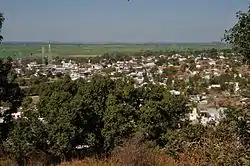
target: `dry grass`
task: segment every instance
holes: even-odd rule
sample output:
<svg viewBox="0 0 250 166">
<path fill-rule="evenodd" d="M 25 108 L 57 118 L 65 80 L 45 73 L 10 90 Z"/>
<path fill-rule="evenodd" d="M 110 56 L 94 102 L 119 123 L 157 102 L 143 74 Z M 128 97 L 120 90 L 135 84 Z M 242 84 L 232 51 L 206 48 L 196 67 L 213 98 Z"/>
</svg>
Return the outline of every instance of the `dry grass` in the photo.
<svg viewBox="0 0 250 166">
<path fill-rule="evenodd" d="M 0 166 L 14 166 L 15 165 L 13 161 L 7 158 L 0 158 Z"/>
<path fill-rule="evenodd" d="M 145 145 L 140 143 L 139 139 L 135 138 L 128 141 L 123 147 L 119 149 L 115 149 L 114 151 L 108 159 L 101 159 L 87 158 L 83 160 L 75 161 L 70 162 L 61 164 L 63 166 L 167 166 L 165 165 L 177 166 L 177 163 L 172 159 L 158 152 L 156 152 L 149 148 Z"/>
<path fill-rule="evenodd" d="M 156 151 L 152 149 L 147 147 L 146 145 L 141 143 L 136 139 L 133 139 L 129 141 L 120 149 L 119 150 L 115 150 L 113 154 L 107 159 L 101 159 L 87 158 L 83 160 L 75 161 L 70 162 L 61 164 L 63 166 L 195 166 L 202 165 L 202 164 L 204 157 L 201 153 L 184 153 L 180 156 L 180 160 L 177 160 L 159 151 Z"/>
<path fill-rule="evenodd" d="M 88 158 L 81 160 L 74 160 L 70 162 L 65 162 L 60 164 L 60 166 L 205 166 L 203 165 L 212 166 L 218 166 L 223 164 L 228 165 L 226 162 L 218 162 L 217 159 L 212 161 L 207 157 L 202 149 L 197 149 L 186 151 L 180 154 L 179 161 L 169 156 L 158 151 L 155 151 L 143 145 L 140 147 L 134 144 L 132 144 L 117 152 L 110 157 L 106 159 Z M 15 164 L 10 160 L 4 159 L 6 160 L 0 160 L 0 166 L 15 166 Z M 28 165 L 33 166 L 33 165 L 38 166 L 45 166 L 44 164 L 37 162 L 29 162 Z"/>
<path fill-rule="evenodd" d="M 151 153 L 148 152 L 139 154 L 135 154 L 132 152 L 128 153 L 124 153 L 122 156 L 121 154 L 115 158 L 111 158 L 106 160 L 90 158 L 87 158 L 83 160 L 78 160 L 66 163 L 61 164 L 61 166 L 197 166 L 204 165 L 204 159 L 202 155 L 198 154 L 191 153 L 189 154 L 185 153 L 180 156 L 180 160 L 177 160 L 173 158 L 163 154 L 151 152 Z"/>
<path fill-rule="evenodd" d="M 237 154 L 237 144 L 235 144 L 232 137 L 232 141 L 222 141 L 222 142 L 215 138 L 216 136 L 211 133 L 203 142 L 206 142 L 202 144 L 193 144 L 195 145 L 185 147 L 180 155 L 178 160 L 174 158 L 159 150 L 155 150 L 149 147 L 140 141 L 140 139 L 136 138 L 129 140 L 120 148 L 115 149 L 108 158 L 87 158 L 80 160 L 74 160 L 70 162 L 64 162 L 59 165 L 64 166 L 205 166 L 203 165 L 209 166 L 232 165 L 250 165 L 248 164 L 242 164 L 237 161 L 239 157 Z M 42 161 L 49 160 L 46 158 L 42 158 L 41 152 L 36 154 L 35 156 L 33 152 L 32 158 L 29 158 L 29 165 L 33 165 L 42 166 Z M 10 160 L 4 159 L 6 160 L 0 160 L 0 166 L 4 165 L 10 166 L 14 165 Z"/>
<path fill-rule="evenodd" d="M 202 166 L 206 165 L 209 166 L 232 165 L 249 165 L 237 162 L 239 156 L 233 152 L 238 148 L 230 142 L 223 144 L 219 144 L 216 142 L 214 142 L 215 138 L 208 138 L 212 140 L 201 146 L 197 145 L 187 148 L 185 148 L 183 152 L 179 154 L 179 160 L 175 159 L 172 157 L 165 154 L 158 150 L 157 151 L 150 148 L 144 144 L 135 139 L 128 141 L 121 149 L 115 150 L 111 156 L 107 159 L 103 159 L 87 158 L 82 160 L 65 163 L 61 164 L 63 166 Z"/>
</svg>

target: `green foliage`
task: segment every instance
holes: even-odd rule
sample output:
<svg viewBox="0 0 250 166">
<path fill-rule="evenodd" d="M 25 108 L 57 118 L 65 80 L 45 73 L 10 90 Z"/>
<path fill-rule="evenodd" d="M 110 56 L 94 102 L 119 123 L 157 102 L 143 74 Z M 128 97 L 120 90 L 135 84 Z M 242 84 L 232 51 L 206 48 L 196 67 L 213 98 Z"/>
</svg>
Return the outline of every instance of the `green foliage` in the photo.
<svg viewBox="0 0 250 166">
<path fill-rule="evenodd" d="M 1 36 L 1 32 L 3 24 L 3 23 L 5 19 L 2 12 L 1 14 L 0 12 L 0 44 L 3 38 L 2 34 Z"/>
<path fill-rule="evenodd" d="M 108 77 L 94 76 L 90 82 L 82 80 L 72 81 L 67 75 L 61 79 L 49 84 L 45 83 L 38 84 L 39 102 L 37 106 L 34 105 L 31 98 L 25 98 L 22 104 L 24 111 L 24 117 L 14 123 L 14 127 L 4 144 L 5 150 L 21 165 L 25 165 L 30 154 L 37 152 L 41 152 L 56 159 L 65 160 L 69 160 L 76 157 L 83 157 L 89 155 L 109 154 L 114 148 L 118 147 L 126 140 L 137 134 L 139 134 L 146 141 L 154 142 L 156 146 L 165 149 L 167 153 L 179 158 L 180 154 L 192 151 L 192 149 L 206 153 L 207 165 L 213 161 L 220 165 L 224 161 L 232 165 L 236 165 L 247 161 L 246 149 L 249 144 L 249 109 L 227 111 L 226 118 L 217 126 L 212 126 L 192 125 L 188 124 L 187 115 L 190 110 L 187 106 L 187 100 L 184 95 L 174 96 L 169 93 L 169 89 L 159 85 L 148 84 L 138 88 L 134 88 L 134 81 L 130 78 L 123 78 L 116 80 L 112 80 Z M 198 77 L 192 80 L 194 85 L 199 79 Z M 77 149 L 80 145 L 83 149 Z M 182 85 L 182 82 L 176 83 Z M 42 116 L 43 120 L 39 120 Z"/>
<path fill-rule="evenodd" d="M 184 151 L 185 146 L 189 146 L 193 144 L 200 144 L 202 140 L 202 135 L 205 133 L 206 129 L 207 128 L 200 124 L 196 124 L 198 125 L 189 125 L 185 127 L 178 130 L 167 130 L 165 134 L 163 135 L 162 135 L 161 139 L 165 144 L 165 149 L 167 153 L 176 157 L 178 157 L 178 154 Z"/>
<path fill-rule="evenodd" d="M 109 95 L 108 99 L 107 100 L 107 109 L 104 114 L 103 119 L 104 123 L 104 127 L 102 131 L 102 133 L 105 139 L 105 145 L 104 145 L 106 150 L 112 149 L 118 145 L 123 141 L 123 139 L 130 137 L 133 132 L 134 134 L 135 128 L 136 130 L 135 118 L 136 110 L 130 105 L 121 100 L 117 99 L 117 97 L 113 95 Z"/>
<path fill-rule="evenodd" d="M 163 70 L 164 77 L 165 76 L 172 76 L 177 73 L 177 69 L 173 67 L 169 67 Z"/>
<path fill-rule="evenodd" d="M 245 12 L 240 11 L 236 13 L 237 22 L 231 29 L 227 30 L 226 31 L 223 40 L 232 45 L 234 50 L 241 55 L 249 62 L 250 58 L 250 17 L 250 5 L 248 11 L 244 13 Z"/>
<path fill-rule="evenodd" d="M 208 50 L 208 55 L 209 53 L 210 57 L 215 58 L 218 54 L 218 50 L 215 48 L 211 48 L 213 49 Z"/>
<path fill-rule="evenodd" d="M 12 118 L 11 114 L 17 111 L 17 108 L 21 105 L 22 95 L 21 91 L 18 85 L 19 84 L 14 83 L 16 76 L 11 70 L 12 64 L 12 59 L 8 57 L 6 61 L 5 62 L 0 59 L 0 102 L 2 107 L 2 103 L 5 103 L 10 107 L 4 112 L 1 111 L 0 118 L 3 118 L 3 123 L 0 124 L 0 133 L 1 141 L 0 139 L 1 148 L 0 150 L 3 151 L 2 147 L 3 143 L 6 139 L 10 131 L 13 126 Z M 0 44 L 3 38 L 1 34 L 2 26 L 3 26 L 4 18 L 3 13 L 0 13 Z"/>
<path fill-rule="evenodd" d="M 114 81 L 106 77 L 94 76 L 90 82 L 80 81 L 72 81 L 67 76 L 59 80 L 49 84 L 41 84 L 39 92 L 40 99 L 37 108 L 33 107 L 32 98 L 26 98 L 22 105 L 25 110 L 33 110 L 33 116 L 30 111 L 26 111 L 26 117 L 17 122 L 13 131 L 8 139 L 10 143 L 5 146 L 16 159 L 20 161 L 20 156 L 25 156 L 35 150 L 46 152 L 48 154 L 61 159 L 69 159 L 76 156 L 84 154 L 98 154 L 104 152 L 110 152 L 114 148 L 120 145 L 124 139 L 129 138 L 139 131 L 146 135 L 147 131 L 151 133 L 151 137 L 145 137 L 146 139 L 155 140 L 161 145 L 160 136 L 168 129 L 175 129 L 181 126 L 188 110 L 186 106 L 186 100 L 181 97 L 176 97 L 171 95 L 161 86 L 149 84 L 148 86 L 138 88 L 134 88 L 134 81 L 129 78 L 123 78 Z M 45 147 L 39 147 L 30 143 L 30 138 L 25 134 L 19 134 L 22 130 L 26 131 L 32 127 L 38 127 L 40 133 L 31 133 L 33 139 L 39 139 L 40 134 L 46 135 L 46 142 L 43 142 Z M 81 150 L 77 150 L 76 146 L 86 146 Z M 22 146 L 17 141 L 23 137 Z M 37 120 L 39 117 L 43 117 L 43 123 Z M 18 146 L 17 151 L 13 150 L 15 146 Z M 149 108 L 146 106 L 153 106 Z"/>
<path fill-rule="evenodd" d="M 43 117 L 46 124 L 46 131 L 48 135 L 49 145 L 48 151 L 55 156 L 67 159 L 68 156 L 72 156 L 74 152 L 74 146 L 72 146 L 76 133 L 76 126 L 74 126 L 74 123 L 77 118 L 75 108 L 72 104 L 71 101 L 75 92 L 75 86 L 70 80 L 66 79 L 55 83 L 55 85 L 46 85 L 48 90 L 42 92 L 40 100 L 40 104 L 38 108 L 40 116 Z"/>
<path fill-rule="evenodd" d="M 1 88 L 0 97 L 0 102 L 2 103 L 6 103 L 6 106 L 7 104 L 9 108 L 4 112 L 3 111 L 0 115 L 0 117 L 4 119 L 4 123 L 1 123 L 0 126 L 0 133 L 2 138 L 1 141 L 2 141 L 7 137 L 8 133 L 12 127 L 12 118 L 11 114 L 17 111 L 17 109 L 21 104 L 22 99 L 23 95 L 17 83 L 11 82 L 9 81 L 14 81 L 8 79 L 9 74 L 11 71 L 11 60 L 4 61 L 0 60 L 0 90 Z"/>
<path fill-rule="evenodd" d="M 181 157 L 180 154 L 190 154 L 200 155 L 200 162 L 206 165 L 249 165 L 249 156 L 247 152 L 248 147 L 240 142 L 238 138 L 242 135 L 236 131 L 241 130 L 242 126 L 237 126 L 238 120 L 231 118 L 232 115 L 237 116 L 233 110 L 228 110 L 231 114 L 225 114 L 228 116 L 224 119 L 216 126 L 211 125 L 205 126 L 199 124 L 195 125 L 189 125 L 186 127 L 176 130 L 167 131 L 165 135 L 161 138 L 165 143 L 165 150 L 168 154 L 172 155 L 177 158 Z"/>
<path fill-rule="evenodd" d="M 239 136 L 240 140 L 247 150 L 248 149 L 250 148 L 250 130 L 249 132 L 250 124 L 250 110 L 247 106 L 246 108 L 236 109 L 231 109 L 226 112 L 227 117 L 228 118 L 224 120 L 223 123 L 226 123 L 234 125 L 235 133 Z M 230 136 L 231 135 L 227 136 L 230 137 Z"/>
<path fill-rule="evenodd" d="M 39 151 L 43 151 L 46 152 L 47 148 L 47 135 L 44 124 L 40 121 L 38 119 L 38 114 L 34 112 L 33 111 L 32 109 L 28 110 L 28 108 L 24 114 L 26 117 L 19 120 L 14 123 L 14 128 L 13 128 L 4 144 L 6 150 L 10 155 L 18 164 L 19 165 L 27 165 L 27 161 L 31 152 Z"/>
<path fill-rule="evenodd" d="M 142 131 L 145 136 L 150 140 L 154 140 L 156 141 L 158 145 L 162 145 L 160 138 L 165 131 L 173 129 L 177 129 L 185 125 L 186 118 L 186 114 L 190 111 L 189 110 L 186 106 L 186 103 L 184 99 L 180 97 L 173 96 L 167 93 L 164 93 L 162 99 L 158 100 L 150 100 L 145 103 L 145 105 L 141 107 L 140 112 L 140 122 L 139 124 Z"/>
<path fill-rule="evenodd" d="M 26 97 L 23 99 L 22 106 L 24 110 L 25 110 L 29 108 L 29 107 L 32 103 L 32 98 L 30 97 Z"/>
<path fill-rule="evenodd" d="M 115 68 L 109 67 L 107 68 L 105 68 L 101 71 L 107 73 L 108 74 L 112 72 L 115 72 L 117 70 Z"/>
</svg>

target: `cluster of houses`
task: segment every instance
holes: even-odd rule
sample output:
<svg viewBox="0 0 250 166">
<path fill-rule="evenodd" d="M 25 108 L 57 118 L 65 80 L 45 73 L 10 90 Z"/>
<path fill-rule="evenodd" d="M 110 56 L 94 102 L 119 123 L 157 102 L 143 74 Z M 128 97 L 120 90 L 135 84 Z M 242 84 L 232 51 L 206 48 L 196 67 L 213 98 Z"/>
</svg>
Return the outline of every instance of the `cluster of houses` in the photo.
<svg viewBox="0 0 250 166">
<path fill-rule="evenodd" d="M 72 80 L 76 80 L 80 78 L 88 80 L 94 75 L 98 74 L 101 75 L 109 75 L 111 79 L 118 79 L 121 75 L 133 78 L 135 81 L 135 87 L 139 87 L 149 83 L 158 84 L 168 87 L 167 86 L 168 79 L 172 78 L 172 83 L 174 84 L 176 80 L 182 80 L 187 84 L 187 88 L 189 87 L 188 83 L 191 77 L 199 76 L 203 80 L 207 82 L 215 77 L 219 77 L 224 74 L 229 73 L 233 73 L 234 79 L 224 84 L 231 84 L 234 90 L 214 93 L 213 89 L 220 89 L 222 85 L 218 83 L 210 83 L 206 88 L 209 93 L 202 92 L 196 95 L 189 95 L 190 103 L 195 103 L 189 116 L 189 119 L 194 123 L 200 122 L 205 125 L 210 122 L 214 122 L 216 123 L 223 117 L 223 113 L 227 108 L 229 101 L 231 101 L 230 105 L 235 105 L 250 104 L 250 99 L 241 95 L 241 84 L 234 78 L 246 79 L 250 76 L 250 72 L 248 70 L 242 69 L 236 72 L 232 66 L 240 61 L 235 58 L 229 58 L 224 53 L 220 53 L 212 58 L 207 56 L 204 54 L 196 56 L 192 55 L 186 55 L 174 54 L 170 56 L 165 55 L 155 56 L 154 55 L 145 57 L 143 56 L 138 57 L 134 56 L 128 60 L 118 60 L 112 63 L 105 59 L 98 63 L 93 63 L 89 61 L 86 63 L 78 63 L 72 60 L 67 61 L 63 60 L 60 65 L 51 64 L 45 65 L 34 62 L 29 63 L 26 67 L 26 70 L 34 71 L 36 77 L 40 74 L 47 75 L 49 71 L 54 77 L 58 74 L 68 74 Z M 179 89 L 173 89 L 169 92 L 174 95 L 180 95 L 184 92 Z M 19 68 L 14 68 L 19 75 L 25 76 L 25 73 Z M 13 114 L 13 117 L 17 118 L 21 116 L 18 112 L 17 114 Z M 166 75 L 165 73 L 174 69 L 174 72 Z M 156 79 L 156 76 L 160 77 L 162 79 Z"/>
</svg>

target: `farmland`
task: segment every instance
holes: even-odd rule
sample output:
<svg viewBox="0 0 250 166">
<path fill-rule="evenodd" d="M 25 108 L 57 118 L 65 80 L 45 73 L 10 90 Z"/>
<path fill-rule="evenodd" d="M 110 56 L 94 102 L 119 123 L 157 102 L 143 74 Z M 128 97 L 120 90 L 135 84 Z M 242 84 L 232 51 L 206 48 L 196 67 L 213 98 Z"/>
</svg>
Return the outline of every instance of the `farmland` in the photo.
<svg viewBox="0 0 250 166">
<path fill-rule="evenodd" d="M 85 57 L 90 56 L 94 56 L 101 55 L 105 53 L 119 52 L 126 53 L 130 53 L 148 50 L 160 51 L 175 50 L 183 51 L 189 49 L 194 49 L 196 50 L 214 48 L 225 48 L 225 45 L 218 43 L 195 43 L 191 44 L 187 43 L 181 44 L 154 44 L 156 43 L 150 44 L 61 44 L 51 43 L 51 52 L 54 57 L 59 56 Z M 0 57 L 5 58 L 9 56 L 15 59 L 18 58 L 23 58 L 31 56 L 41 56 L 41 48 L 44 47 L 45 51 L 45 56 L 48 52 L 48 43 L 4 43 L 0 45 Z"/>
</svg>

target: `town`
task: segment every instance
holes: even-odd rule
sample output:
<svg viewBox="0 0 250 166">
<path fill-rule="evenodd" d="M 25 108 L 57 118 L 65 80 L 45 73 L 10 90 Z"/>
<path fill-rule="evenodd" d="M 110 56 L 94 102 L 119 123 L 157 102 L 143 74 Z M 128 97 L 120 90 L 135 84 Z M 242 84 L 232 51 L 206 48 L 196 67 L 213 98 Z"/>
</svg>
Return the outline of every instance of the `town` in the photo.
<svg viewBox="0 0 250 166">
<path fill-rule="evenodd" d="M 117 61 L 114 57 L 112 61 L 107 57 L 99 57 L 99 62 L 92 62 L 92 58 L 88 58 L 87 62 L 81 63 L 71 58 L 56 60 L 52 58 L 46 58 L 50 59 L 47 64 L 41 63 L 34 60 L 24 65 L 21 59 L 14 62 L 14 69 L 20 78 L 26 80 L 33 76 L 33 77 L 37 77 L 41 76 L 50 78 L 51 80 L 55 79 L 59 76 L 65 75 L 69 75 L 72 80 L 82 79 L 90 81 L 93 76 L 97 75 L 108 76 L 113 80 L 118 79 L 122 76 L 133 78 L 135 87 L 141 87 L 149 83 L 158 84 L 167 88 L 171 94 L 176 95 L 184 94 L 188 95 L 191 107 L 195 102 L 195 107 L 192 107 L 192 111 L 189 115 L 191 121 L 195 123 L 200 122 L 205 125 L 209 122 L 218 122 L 223 115 L 223 111 L 230 107 L 236 107 L 250 104 L 249 94 L 246 94 L 247 86 L 249 84 L 250 72 L 247 65 L 240 65 L 240 59 L 234 58 L 231 53 L 220 52 L 214 49 L 212 53 L 208 52 L 201 53 L 197 55 L 189 54 L 184 55 L 176 53 L 165 55 L 152 55 L 155 53 L 148 54 L 144 56 L 127 56 L 126 59 L 117 57 Z M 16 119 L 21 117 L 21 112 L 13 113 L 13 117 Z M 26 86 L 24 82 L 22 86 L 24 89 Z M 7 109 L 2 107 L 2 110 Z"/>
</svg>

